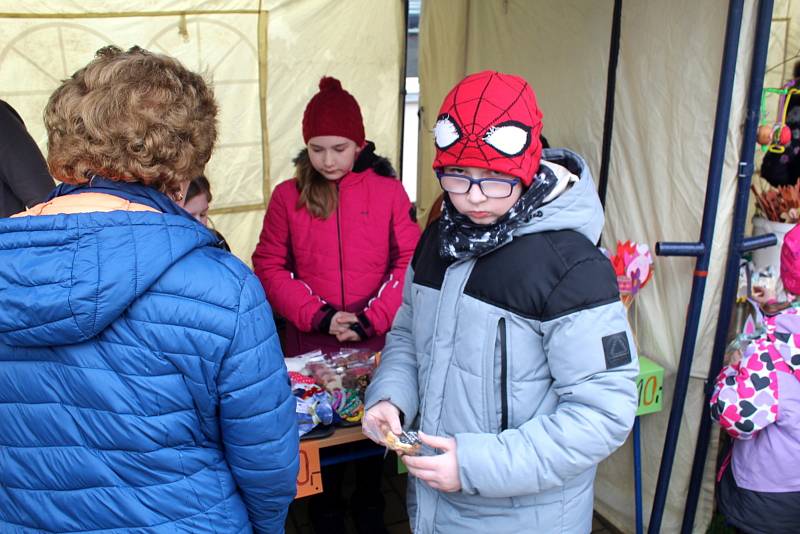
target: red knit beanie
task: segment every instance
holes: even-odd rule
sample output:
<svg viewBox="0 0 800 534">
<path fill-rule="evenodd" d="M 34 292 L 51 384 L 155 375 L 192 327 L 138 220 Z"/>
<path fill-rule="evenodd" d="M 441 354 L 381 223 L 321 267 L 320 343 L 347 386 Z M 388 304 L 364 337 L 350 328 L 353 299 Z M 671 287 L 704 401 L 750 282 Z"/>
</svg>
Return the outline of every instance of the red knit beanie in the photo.
<svg viewBox="0 0 800 534">
<path fill-rule="evenodd" d="M 539 167 L 542 148 L 540 137 L 542 126 L 542 115 L 531 87 L 522 77 L 488 70 L 468 76 L 456 85 L 445 98 L 440 110 L 434 130 L 436 157 L 433 164 L 435 170 L 448 166 L 474 167 L 492 170 L 520 178 L 527 187 L 531 184 Z"/>
<path fill-rule="evenodd" d="M 362 116 L 356 99 L 349 93 L 343 89 L 339 80 L 332 77 L 322 77 L 319 84 L 320 91 L 309 101 L 304 113 L 302 125 L 303 140 L 307 144 L 312 137 L 329 135 L 345 137 L 354 141 L 360 147 L 365 143 L 365 135 Z"/>
</svg>

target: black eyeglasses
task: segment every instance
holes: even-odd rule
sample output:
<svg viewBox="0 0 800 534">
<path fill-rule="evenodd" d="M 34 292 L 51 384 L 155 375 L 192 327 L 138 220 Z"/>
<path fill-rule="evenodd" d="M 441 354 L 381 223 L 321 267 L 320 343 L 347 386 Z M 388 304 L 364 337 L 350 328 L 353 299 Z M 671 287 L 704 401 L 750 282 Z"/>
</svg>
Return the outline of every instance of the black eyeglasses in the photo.
<svg viewBox="0 0 800 534">
<path fill-rule="evenodd" d="M 478 185 L 483 195 L 489 198 L 506 198 L 511 196 L 514 187 L 522 181 L 518 178 L 507 179 L 493 178 L 473 178 L 469 176 L 457 174 L 437 173 L 437 177 L 441 187 L 445 192 L 460 194 L 467 193 L 474 184 Z"/>
</svg>

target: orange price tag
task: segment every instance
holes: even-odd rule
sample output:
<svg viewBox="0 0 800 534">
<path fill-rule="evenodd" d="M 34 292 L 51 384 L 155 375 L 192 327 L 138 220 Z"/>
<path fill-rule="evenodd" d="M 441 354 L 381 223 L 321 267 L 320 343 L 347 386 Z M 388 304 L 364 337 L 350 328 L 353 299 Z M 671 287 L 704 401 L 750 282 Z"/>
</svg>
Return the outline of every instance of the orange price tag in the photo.
<svg viewBox="0 0 800 534">
<path fill-rule="evenodd" d="M 300 465 L 297 480 L 297 493 L 296 498 L 300 498 L 322 492 L 322 483 L 318 445 L 312 441 L 306 442 L 301 442 L 299 454 Z"/>
</svg>

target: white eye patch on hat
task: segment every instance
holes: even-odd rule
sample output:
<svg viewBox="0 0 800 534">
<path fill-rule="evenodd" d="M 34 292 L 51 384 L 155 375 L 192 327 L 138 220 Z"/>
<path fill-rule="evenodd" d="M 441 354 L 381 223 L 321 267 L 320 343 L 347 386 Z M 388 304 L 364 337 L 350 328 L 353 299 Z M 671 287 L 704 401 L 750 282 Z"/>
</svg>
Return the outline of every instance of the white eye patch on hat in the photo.
<svg viewBox="0 0 800 534">
<path fill-rule="evenodd" d="M 437 121 L 433 130 L 436 146 L 441 150 L 447 149 L 458 141 L 462 136 L 461 131 L 457 124 L 451 119 L 449 115 L 441 115 Z"/>
<path fill-rule="evenodd" d="M 494 148 L 499 152 L 510 157 L 521 155 L 530 144 L 530 127 L 519 122 L 515 121 L 507 121 L 491 127 L 487 131 L 483 138 L 486 143 Z"/>
<path fill-rule="evenodd" d="M 517 156 L 523 153 L 530 145 L 530 127 L 517 121 L 507 121 L 490 127 L 486 132 L 482 139 L 487 144 L 502 154 L 509 157 Z M 436 145 L 440 150 L 444 150 L 454 145 L 463 135 L 458 125 L 450 116 L 445 114 L 439 117 L 433 130 Z"/>
</svg>

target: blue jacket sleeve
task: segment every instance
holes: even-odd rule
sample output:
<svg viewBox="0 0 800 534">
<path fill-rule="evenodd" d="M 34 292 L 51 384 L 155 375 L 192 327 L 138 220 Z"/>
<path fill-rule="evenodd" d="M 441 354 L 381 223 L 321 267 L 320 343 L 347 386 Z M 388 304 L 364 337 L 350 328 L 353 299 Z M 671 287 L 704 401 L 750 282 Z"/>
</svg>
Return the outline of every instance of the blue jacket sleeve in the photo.
<svg viewBox="0 0 800 534">
<path fill-rule="evenodd" d="M 240 297 L 237 324 L 230 348 L 220 365 L 217 382 L 220 401 L 219 414 L 226 459 L 246 505 L 250 519 L 256 533 L 283 533 L 288 507 L 295 495 L 299 445 L 295 411 L 295 404 L 271 312 L 258 279 L 249 273 L 245 279 Z"/>
</svg>

